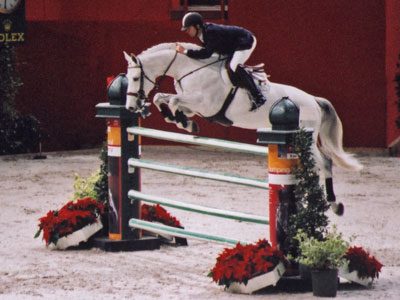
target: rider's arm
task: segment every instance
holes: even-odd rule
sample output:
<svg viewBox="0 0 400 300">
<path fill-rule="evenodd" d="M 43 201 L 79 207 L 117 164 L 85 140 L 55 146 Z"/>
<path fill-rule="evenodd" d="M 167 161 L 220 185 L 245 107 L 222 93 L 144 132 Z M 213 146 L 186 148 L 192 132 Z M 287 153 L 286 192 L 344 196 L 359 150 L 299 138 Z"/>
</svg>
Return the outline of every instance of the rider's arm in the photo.
<svg viewBox="0 0 400 300">
<path fill-rule="evenodd" d="M 192 50 L 190 49 L 186 51 L 186 55 L 189 57 L 196 59 L 205 59 L 211 57 L 214 51 L 208 47 L 204 47 L 198 50 Z"/>
</svg>

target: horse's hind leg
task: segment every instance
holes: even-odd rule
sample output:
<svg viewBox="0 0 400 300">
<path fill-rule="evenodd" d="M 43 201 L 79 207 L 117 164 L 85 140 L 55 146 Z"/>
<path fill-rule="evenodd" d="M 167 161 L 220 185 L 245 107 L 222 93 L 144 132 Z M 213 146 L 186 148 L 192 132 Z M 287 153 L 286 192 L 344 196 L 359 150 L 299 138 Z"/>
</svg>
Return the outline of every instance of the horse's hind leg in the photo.
<svg viewBox="0 0 400 300">
<path fill-rule="evenodd" d="M 327 200 L 330 204 L 331 207 L 335 214 L 342 216 L 344 212 L 344 207 L 342 203 L 336 203 L 336 198 L 333 187 L 332 170 L 333 160 L 326 155 L 318 150 L 319 154 L 321 170 L 324 175 L 325 181 L 325 186 L 326 190 Z M 317 158 L 318 160 L 318 156 L 317 154 Z"/>
</svg>

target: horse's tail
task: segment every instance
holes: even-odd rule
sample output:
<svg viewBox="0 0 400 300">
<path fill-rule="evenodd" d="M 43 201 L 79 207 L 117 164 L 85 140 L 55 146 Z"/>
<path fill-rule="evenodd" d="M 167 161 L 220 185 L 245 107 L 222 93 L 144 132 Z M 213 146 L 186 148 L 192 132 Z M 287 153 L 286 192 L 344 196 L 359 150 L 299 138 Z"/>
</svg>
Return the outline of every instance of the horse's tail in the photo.
<svg viewBox="0 0 400 300">
<path fill-rule="evenodd" d="M 321 152 L 332 159 L 335 164 L 341 167 L 352 170 L 357 171 L 361 170 L 363 167 L 351 154 L 347 153 L 343 150 L 343 146 L 342 142 L 343 136 L 343 130 L 341 121 L 332 104 L 327 100 L 323 98 L 316 98 L 316 100 L 321 109 L 322 116 L 321 119 L 321 128 L 319 134 L 320 135 L 317 144 Z"/>
</svg>

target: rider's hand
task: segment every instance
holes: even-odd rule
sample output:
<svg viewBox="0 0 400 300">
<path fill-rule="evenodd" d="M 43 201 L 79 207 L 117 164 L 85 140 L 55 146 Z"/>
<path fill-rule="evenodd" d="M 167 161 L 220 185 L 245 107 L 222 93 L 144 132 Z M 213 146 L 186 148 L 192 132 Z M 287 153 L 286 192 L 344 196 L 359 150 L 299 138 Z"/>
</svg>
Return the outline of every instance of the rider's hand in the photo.
<svg viewBox="0 0 400 300">
<path fill-rule="evenodd" d="M 176 45 L 176 52 L 183 54 L 184 54 L 185 50 L 181 45 L 177 44 Z"/>
</svg>

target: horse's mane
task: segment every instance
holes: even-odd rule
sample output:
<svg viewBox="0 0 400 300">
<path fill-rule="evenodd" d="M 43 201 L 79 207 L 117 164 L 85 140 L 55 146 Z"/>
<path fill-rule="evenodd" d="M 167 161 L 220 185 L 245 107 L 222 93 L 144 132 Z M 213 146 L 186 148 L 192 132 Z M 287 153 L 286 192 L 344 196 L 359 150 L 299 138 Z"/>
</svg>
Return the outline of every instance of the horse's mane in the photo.
<svg viewBox="0 0 400 300">
<path fill-rule="evenodd" d="M 175 50 L 176 44 L 177 43 L 162 43 L 157 45 L 156 45 L 145 50 L 140 54 L 138 55 L 146 55 L 150 54 L 164 50 Z M 186 49 L 200 49 L 201 47 L 195 44 L 189 43 L 185 43 L 179 42 L 179 44 L 183 46 Z"/>
</svg>

